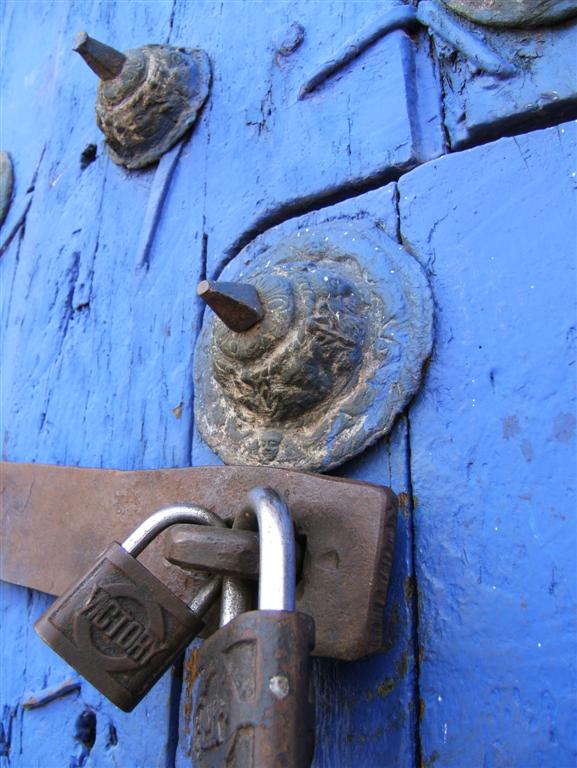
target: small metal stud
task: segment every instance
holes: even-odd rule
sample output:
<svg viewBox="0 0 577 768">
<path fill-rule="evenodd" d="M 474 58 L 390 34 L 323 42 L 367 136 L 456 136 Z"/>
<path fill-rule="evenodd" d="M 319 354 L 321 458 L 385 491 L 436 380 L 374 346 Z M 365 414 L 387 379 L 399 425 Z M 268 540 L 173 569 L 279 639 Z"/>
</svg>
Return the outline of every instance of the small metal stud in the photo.
<svg viewBox="0 0 577 768">
<path fill-rule="evenodd" d="M 264 311 L 257 290 L 251 285 L 243 283 L 215 282 L 204 280 L 199 283 L 197 290 L 197 294 L 232 331 L 239 332 L 246 331 L 262 320 L 264 316 Z"/>
</svg>

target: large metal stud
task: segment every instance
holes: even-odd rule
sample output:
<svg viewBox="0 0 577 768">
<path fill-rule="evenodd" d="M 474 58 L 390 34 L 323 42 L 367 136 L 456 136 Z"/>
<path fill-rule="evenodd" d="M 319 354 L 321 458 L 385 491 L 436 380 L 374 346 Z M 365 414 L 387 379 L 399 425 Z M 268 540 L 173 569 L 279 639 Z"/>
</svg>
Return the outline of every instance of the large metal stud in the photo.
<svg viewBox="0 0 577 768">
<path fill-rule="evenodd" d="M 195 418 L 204 440 L 228 464 L 259 464 L 325 471 L 345 461 L 388 432 L 396 418 L 419 386 L 423 364 L 431 352 L 433 303 L 425 273 L 411 255 L 370 222 L 342 221 L 296 232 L 264 249 L 256 239 L 223 271 L 222 280 L 231 281 L 237 276 L 257 291 L 264 317 L 249 330 L 236 330 L 210 313 L 205 318 L 195 357 Z"/>
<path fill-rule="evenodd" d="M 556 24 L 577 14 L 577 0 L 518 0 L 506 2 L 502 0 L 441 0 L 447 7 L 474 22 L 488 26 L 503 27 L 538 27 Z"/>
<path fill-rule="evenodd" d="M 101 80 L 98 89 L 96 108 L 97 124 L 104 134 L 113 161 L 130 169 L 142 168 L 156 161 L 181 138 L 196 120 L 199 112 L 207 97 L 210 86 L 210 63 L 206 53 L 198 49 L 178 48 L 165 45 L 149 45 L 122 53 L 89 37 L 84 31 L 77 36 L 74 48 Z"/>
</svg>

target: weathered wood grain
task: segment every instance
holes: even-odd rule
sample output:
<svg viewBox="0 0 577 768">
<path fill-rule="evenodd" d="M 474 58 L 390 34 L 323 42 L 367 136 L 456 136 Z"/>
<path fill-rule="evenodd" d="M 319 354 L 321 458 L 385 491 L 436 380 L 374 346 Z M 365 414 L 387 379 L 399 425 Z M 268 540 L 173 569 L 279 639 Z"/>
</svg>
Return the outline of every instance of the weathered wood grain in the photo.
<svg viewBox="0 0 577 768">
<path fill-rule="evenodd" d="M 515 67 L 515 75 L 504 79 L 480 71 L 462 56 L 456 56 L 454 49 L 435 37 L 435 49 L 440 61 L 440 69 L 443 85 L 445 122 L 451 147 L 457 149 L 508 135 L 554 124 L 577 117 L 577 62 L 575 55 L 577 44 L 577 22 L 573 21 L 550 28 L 535 30 L 497 30 L 477 26 L 459 17 L 459 24 L 479 36 L 507 62 Z"/>
<path fill-rule="evenodd" d="M 2 410 L 4 455 L 11 460 L 26 459 L 62 463 L 128 467 L 188 463 L 190 426 L 170 411 L 190 396 L 190 377 L 180 347 L 192 343 L 193 331 L 186 300 L 170 297 L 178 288 L 165 269 L 141 275 L 134 272 L 134 255 L 152 174 L 126 174 L 108 162 L 94 119 L 95 78 L 70 48 L 74 32 L 84 27 L 121 48 L 168 36 L 172 4 L 14 3 L 5 4 L 3 21 L 8 31 L 3 64 L 3 134 L 14 155 L 18 181 L 14 209 L 17 213 L 45 146 L 24 228 L 3 256 L 3 349 Z M 71 670 L 46 649 L 32 631 L 32 624 L 48 603 L 45 596 L 2 584 L 2 658 L 2 696 L 6 714 L 2 759 L 12 766 L 35 766 L 128 765 L 165 766 L 169 736 L 171 676 L 166 677 L 133 718 L 119 713 L 83 681 L 79 690 L 36 709 L 23 709 L 23 701 L 70 678 Z M 97 159 L 82 170 L 81 155 L 88 144 L 97 144 Z M 197 267 L 183 255 L 180 271 Z M 162 397 L 149 394 L 162 389 Z"/>
<path fill-rule="evenodd" d="M 565 259 L 574 253 L 574 208 L 568 207 L 577 165 L 566 141 L 572 126 L 499 143 L 410 170 L 445 151 L 443 128 L 453 149 L 551 123 L 574 111 L 574 25 L 530 33 L 483 31 L 492 46 L 519 67 L 520 75 L 503 82 L 473 71 L 459 54 L 432 39 L 443 77 L 445 127 L 441 123 L 440 82 L 427 33 L 388 35 L 358 54 L 301 100 L 301 84 L 397 3 L 285 0 L 272 3 L 163 0 L 128 2 L 8 0 L 2 7 L 2 143 L 15 162 L 15 195 L 0 242 L 19 224 L 0 262 L 1 295 L 3 456 L 9 459 L 127 468 L 179 466 L 216 460 L 193 434 L 192 351 L 203 311 L 193 292 L 200 277 L 215 277 L 244 244 L 271 227 L 307 214 L 311 222 L 346 211 L 382 217 L 389 234 L 397 233 L 396 188 L 386 183 L 400 178 L 401 233 L 433 275 L 438 306 L 438 349 L 421 396 L 390 437 L 341 469 L 345 475 L 385 483 L 408 495 L 398 530 L 395 566 L 385 618 L 392 642 L 379 656 L 349 665 L 318 661 L 316 675 L 319 716 L 317 766 L 441 765 L 492 768 L 514 764 L 518 751 L 525 765 L 568 764 L 575 753 L 570 718 L 571 676 L 572 542 L 568 492 L 572 402 L 571 371 L 562 355 L 574 336 L 565 316 L 572 297 Z M 30 627 L 47 603 L 45 596 L 4 584 L 0 586 L 2 632 L 0 764 L 23 768 L 188 766 L 190 712 L 187 690 L 195 655 L 187 657 L 181 710 L 178 714 L 179 679 L 167 676 L 133 715 L 121 715 L 84 683 L 68 686 L 71 671 L 38 642 Z M 74 33 L 83 28 L 121 50 L 152 42 L 204 47 L 214 63 L 213 92 L 163 191 L 160 171 L 127 173 L 110 163 L 94 119 L 95 77 L 70 49 Z M 45 706 L 25 709 L 25 701 L 47 697 Z M 417 637 L 423 646 L 421 675 L 415 645 Z M 419 502 L 412 518 L 411 485 Z"/>
<path fill-rule="evenodd" d="M 4 255 L 5 299 L 2 318 L 7 366 L 3 381 L 4 456 L 9 459 L 128 468 L 183 465 L 190 461 L 192 388 L 190 364 L 200 311 L 193 298 L 196 281 L 209 269 L 213 271 L 267 220 L 279 221 L 295 212 L 395 176 L 441 146 L 438 100 L 425 98 L 422 114 L 414 101 L 416 70 L 433 82 L 426 46 L 417 48 L 401 34 L 382 42 L 307 102 L 295 106 L 303 71 L 323 59 L 380 9 L 368 3 L 332 3 L 314 8 L 305 2 L 268 8 L 263 4 L 231 5 L 72 3 L 48 4 L 11 2 L 3 10 L 11 45 L 5 50 L 6 144 L 15 157 L 17 180 L 14 216 L 34 195 L 23 227 Z M 149 197 L 154 193 L 155 171 L 128 174 L 110 163 L 94 120 L 95 77 L 69 49 L 73 34 L 82 28 L 121 50 L 154 41 L 204 46 L 215 63 L 214 93 L 167 186 L 163 211 L 149 241 L 146 269 L 136 266 Z M 169 728 L 168 679 L 139 708 L 140 717 L 119 715 L 83 682 L 81 691 L 26 713 L 18 705 L 25 693 L 55 686 L 70 674 L 28 631 L 46 602 L 6 586 L 5 625 L 22 638 L 11 650 L 10 684 L 3 687 L 9 712 L 16 712 L 8 748 L 12 764 L 84 762 L 89 758 L 92 764 L 160 765 L 170 761 L 175 735 Z M 295 19 L 305 26 L 305 42 L 292 56 L 280 61 L 275 46 Z M 95 745 L 80 744 L 65 723 L 76 723 L 86 706 L 97 712 Z M 17 41 L 32 33 L 33 59 L 23 56 Z M 84 740 L 90 744 L 91 717 L 83 718 Z M 255 54 L 247 60 L 247 40 L 254 41 Z M 28 181 L 38 174 L 33 192 L 26 193 Z M 143 716 L 155 725 L 142 733 Z M 43 736 L 62 729 L 62 736 L 51 740 Z M 27 657 L 39 660 L 33 675 Z M 411 734 L 405 729 L 406 749 L 410 751 Z M 422 130 L 433 117 L 433 129 Z"/>
<path fill-rule="evenodd" d="M 253 2 L 247 4 L 199 2 L 193 14 L 189 3 L 176 2 L 172 40 L 202 41 L 214 64 L 205 160 L 194 159 L 189 174 L 204 168 L 208 277 L 214 277 L 226 261 L 259 232 L 286 219 L 360 191 L 385 184 L 406 169 L 443 152 L 439 92 L 424 40 L 416 47 L 404 32 L 396 32 L 378 41 L 308 97 L 298 100 L 300 89 L 312 68 L 332 58 L 351 36 L 397 3 L 331 2 L 311 3 L 304 0 L 279 3 Z M 302 25 L 305 39 L 288 57 L 277 52 L 293 23 Z"/>
</svg>

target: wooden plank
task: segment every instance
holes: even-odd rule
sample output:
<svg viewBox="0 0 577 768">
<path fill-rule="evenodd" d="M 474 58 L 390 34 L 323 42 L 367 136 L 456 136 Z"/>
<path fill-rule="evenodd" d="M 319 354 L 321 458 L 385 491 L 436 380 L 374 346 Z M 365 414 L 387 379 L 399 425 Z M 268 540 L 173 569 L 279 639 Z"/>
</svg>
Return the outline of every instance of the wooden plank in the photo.
<svg viewBox="0 0 577 768">
<path fill-rule="evenodd" d="M 196 282 L 208 272 L 214 273 L 247 240 L 269 225 L 382 183 L 442 149 L 437 87 L 423 35 L 417 47 L 401 31 L 381 40 L 306 100 L 297 99 L 304 78 L 393 3 L 302 2 L 223 4 L 154 1 L 138 3 L 61 3 L 57 4 L 8 2 L 3 13 L 10 24 L 4 71 L 10 94 L 4 120 L 9 127 L 8 148 L 16 158 L 17 200 L 3 231 L 27 202 L 25 185 L 40 168 L 22 239 L 15 238 L 3 258 L 2 269 L 11 288 L 1 312 L 7 365 L 4 380 L 4 457 L 10 459 L 128 468 L 187 465 L 192 437 L 192 351 L 200 316 L 199 304 L 192 304 Z M 137 267 L 141 229 L 150 194 L 157 195 L 155 170 L 129 174 L 109 162 L 93 116 L 95 78 L 69 50 L 71 36 L 81 28 L 122 50 L 152 41 L 205 47 L 214 64 L 214 91 L 175 168 L 143 270 Z M 46 604 L 45 598 L 7 586 L 2 606 L 8 637 L 17 637 L 3 690 L 11 729 L 10 756 L 13 765 L 84 764 L 161 765 L 172 760 L 175 732 L 166 733 L 170 716 L 170 680 L 165 679 L 140 710 L 142 717 L 119 715 L 85 684 L 44 707 L 23 711 L 22 698 L 58 686 L 71 673 L 45 653 L 28 628 Z M 366 691 L 380 717 L 395 706 L 399 766 L 412 763 L 410 689 L 402 678 L 397 693 Z M 400 628 L 394 654 L 380 663 L 384 681 L 393 678 L 397 664 L 408 682 L 414 671 L 403 662 L 412 623 L 398 586 Z M 365 727 L 363 697 L 359 695 L 352 720 L 341 705 L 324 722 L 325 761 L 330 759 L 330 729 Z M 385 448 L 377 450 L 365 477 L 387 483 L 390 463 L 397 466 L 395 488 L 405 487 L 403 451 L 393 462 Z M 304 25 L 305 40 L 289 57 L 278 56 L 296 21 Z M 79 718 L 86 709 L 97 713 L 95 745 L 86 747 Z M 97 158 L 82 170 L 81 154 L 94 143 Z M 375 756 L 386 751 L 381 733 L 369 738 Z M 365 747 L 352 739 L 345 754 L 365 755 Z M 407 538 L 401 538 L 401 567 L 407 569 Z M 31 40 L 33 56 L 24 56 L 19 40 Z M 379 201 L 380 216 L 393 217 L 393 208 Z M 326 689 L 325 698 L 335 695 L 340 673 Z M 417 104 L 416 76 L 426 85 Z M 90 736 L 90 716 L 83 730 Z"/>
<path fill-rule="evenodd" d="M 431 163 L 405 176 L 399 184 L 402 236 L 430 271 L 437 308 L 437 344 L 425 384 L 410 413 L 412 483 L 417 501 L 415 520 L 419 599 L 419 642 L 422 647 L 420 686 L 424 704 L 421 726 L 422 760 L 451 768 L 515 765 L 573 765 L 576 750 L 574 720 L 569 702 L 575 698 L 575 373 L 575 245 L 577 238 L 575 203 L 577 160 L 575 123 L 500 141 Z"/>
<path fill-rule="evenodd" d="M 8 3 L 9 34 L 4 56 L 11 97 L 4 100 L 3 122 L 21 181 L 31 174 L 19 165 L 38 160 L 38 146 L 46 144 L 23 239 L 12 242 L 0 268 L 10 276 L 11 288 L 2 314 L 5 361 L 3 384 L 4 454 L 7 459 L 122 467 L 171 465 L 188 462 L 190 426 L 171 410 L 190 396 L 190 376 L 180 350 L 192 346 L 187 297 L 175 298 L 176 284 L 164 265 L 143 275 L 134 271 L 134 257 L 153 172 L 128 174 L 108 161 L 94 118 L 95 78 L 70 48 L 75 31 L 84 28 L 121 49 L 168 37 L 172 4 Z M 168 755 L 171 681 L 169 674 L 133 717 L 120 713 L 86 684 L 31 710 L 22 706 L 27 699 L 40 698 L 70 678 L 72 671 L 45 648 L 32 631 L 32 624 L 49 602 L 45 596 L 2 584 L 3 655 L 1 691 L 5 714 L 3 755 L 12 766 L 94 765 L 130 765 L 165 766 Z M 96 160 L 82 171 L 81 154 L 89 142 L 98 145 Z M 176 250 L 174 256 L 183 260 L 182 270 L 193 269 L 185 252 Z M 173 260 L 170 271 L 182 269 Z"/>
<path fill-rule="evenodd" d="M 325 768 L 339 765 L 396 766 L 406 768 L 415 764 L 415 736 L 418 703 L 415 699 L 416 685 L 416 662 L 413 641 L 414 605 L 411 515 L 409 487 L 406 424 L 401 418 L 389 440 L 383 440 L 354 460 L 346 464 L 335 474 L 391 486 L 402 498 L 398 519 L 394 562 L 384 619 L 386 641 L 382 653 L 352 664 L 319 659 L 315 663 L 315 680 L 317 695 L 317 747 L 314 765 Z M 263 244 L 295 229 L 344 216 L 367 216 L 380 222 L 391 238 L 397 235 L 396 184 L 384 188 L 287 222 L 262 235 L 259 241 Z M 188 656 L 185 666 L 179 749 L 177 765 L 182 768 L 190 763 L 192 731 L 190 698 L 197 656 L 193 650 Z M 215 464 L 220 462 L 195 431 L 193 447 L 193 465 Z"/>
<path fill-rule="evenodd" d="M 391 0 L 385 3 L 333 0 L 316 4 L 303 0 L 286 2 L 196 3 L 176 2 L 172 38 L 175 42 L 202 43 L 214 63 L 212 96 L 205 112 L 209 113 L 206 159 L 196 157 L 188 172 L 191 179 L 202 167 L 206 181 L 204 210 L 209 277 L 214 277 L 224 263 L 259 232 L 290 217 L 386 183 L 404 170 L 442 152 L 443 140 L 440 119 L 440 90 L 424 43 L 416 47 L 402 30 L 382 38 L 303 100 L 299 98 L 300 89 L 311 73 L 345 47 L 350 38 L 397 4 Z M 303 43 L 288 55 L 280 55 L 279 48 L 293 34 L 294 23 L 303 28 Z"/>
</svg>

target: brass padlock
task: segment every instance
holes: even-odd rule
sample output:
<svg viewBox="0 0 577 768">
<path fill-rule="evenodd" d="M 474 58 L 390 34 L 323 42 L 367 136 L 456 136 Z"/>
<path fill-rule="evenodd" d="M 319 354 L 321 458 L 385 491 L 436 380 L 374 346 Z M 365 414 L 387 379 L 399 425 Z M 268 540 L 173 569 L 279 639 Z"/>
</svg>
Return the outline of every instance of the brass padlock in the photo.
<svg viewBox="0 0 577 768">
<path fill-rule="evenodd" d="M 128 712 L 136 706 L 179 654 L 204 627 L 202 616 L 220 594 L 222 578 L 218 575 L 209 580 L 188 606 L 178 598 L 136 558 L 154 538 L 166 528 L 177 523 L 198 523 L 223 527 L 225 523 L 215 514 L 199 507 L 179 507 L 166 508 L 153 514 L 121 544 L 114 542 L 102 554 L 92 568 L 58 599 L 36 622 L 35 629 L 42 639 L 119 708 Z"/>
</svg>

